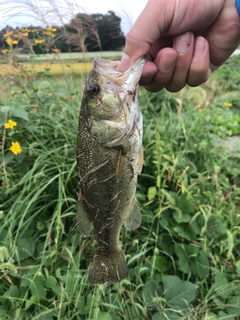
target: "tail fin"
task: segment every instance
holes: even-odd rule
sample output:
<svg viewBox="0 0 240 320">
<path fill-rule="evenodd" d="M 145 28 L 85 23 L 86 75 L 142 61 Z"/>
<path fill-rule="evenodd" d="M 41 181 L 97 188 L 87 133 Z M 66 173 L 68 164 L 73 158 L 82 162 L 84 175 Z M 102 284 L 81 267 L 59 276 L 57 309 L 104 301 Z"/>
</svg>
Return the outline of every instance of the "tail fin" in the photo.
<svg viewBox="0 0 240 320">
<path fill-rule="evenodd" d="M 90 282 L 95 284 L 99 283 L 112 282 L 118 282 L 122 280 L 128 276 L 128 271 L 126 263 L 123 254 L 121 250 L 116 253 L 105 254 L 97 252 L 95 253 L 92 264 L 91 264 L 89 273 L 89 277 L 88 277 Z"/>
</svg>

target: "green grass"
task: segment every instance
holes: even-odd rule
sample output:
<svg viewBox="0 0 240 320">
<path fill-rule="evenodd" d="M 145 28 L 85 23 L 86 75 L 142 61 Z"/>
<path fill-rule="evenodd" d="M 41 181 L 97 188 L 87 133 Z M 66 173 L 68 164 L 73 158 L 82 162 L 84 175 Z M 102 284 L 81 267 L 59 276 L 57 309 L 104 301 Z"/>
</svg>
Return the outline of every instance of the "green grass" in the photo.
<svg viewBox="0 0 240 320">
<path fill-rule="evenodd" d="M 77 181 L 75 153 L 78 115 L 85 75 L 80 79 L 70 75 L 60 77 L 20 75 L 2 78 L 1 86 L 4 90 L 0 102 L 0 127 L 10 118 L 18 123 L 14 129 L 2 130 L 2 156 L 0 200 L 0 319 L 35 319 L 54 320 L 58 319 L 135 320 L 175 320 L 180 319 L 199 320 L 226 319 L 237 320 L 240 316 L 240 191 L 239 153 L 226 151 L 222 146 L 222 139 L 232 135 L 240 135 L 239 120 L 240 101 L 238 92 L 240 69 L 240 57 L 234 57 L 212 76 L 212 80 L 200 88 L 187 88 L 176 94 L 169 94 L 164 91 L 154 94 L 147 93 L 142 89 L 140 93 L 140 103 L 144 118 L 144 167 L 139 179 L 137 195 L 143 216 L 142 224 L 136 231 L 128 232 L 122 227 L 121 242 L 129 268 L 129 277 L 120 283 L 91 286 L 87 280 L 87 273 L 94 247 L 93 236 L 84 239 L 77 229 L 76 210 L 76 193 Z M 8 150 L 12 141 L 19 141 L 23 151 L 16 157 Z M 224 102 L 232 103 L 232 107 L 225 107 Z"/>
</svg>

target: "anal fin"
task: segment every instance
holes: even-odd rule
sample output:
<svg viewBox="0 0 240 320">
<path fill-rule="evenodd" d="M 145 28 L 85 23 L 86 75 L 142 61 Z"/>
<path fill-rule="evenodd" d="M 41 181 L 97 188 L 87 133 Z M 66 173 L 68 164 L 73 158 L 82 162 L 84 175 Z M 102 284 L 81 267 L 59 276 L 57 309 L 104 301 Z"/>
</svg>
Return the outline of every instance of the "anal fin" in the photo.
<svg viewBox="0 0 240 320">
<path fill-rule="evenodd" d="M 142 218 L 142 216 L 138 205 L 136 199 L 135 199 L 131 208 L 130 207 L 130 212 L 127 218 L 124 222 L 124 225 L 127 230 L 132 230 L 136 229 L 140 226 Z"/>
<path fill-rule="evenodd" d="M 87 215 L 84 209 L 83 205 L 81 201 L 78 201 L 77 204 L 77 214 L 76 218 L 78 222 L 78 224 L 77 226 L 80 231 L 84 236 L 88 236 L 90 233 L 92 225 L 92 223 L 87 216 Z"/>
</svg>

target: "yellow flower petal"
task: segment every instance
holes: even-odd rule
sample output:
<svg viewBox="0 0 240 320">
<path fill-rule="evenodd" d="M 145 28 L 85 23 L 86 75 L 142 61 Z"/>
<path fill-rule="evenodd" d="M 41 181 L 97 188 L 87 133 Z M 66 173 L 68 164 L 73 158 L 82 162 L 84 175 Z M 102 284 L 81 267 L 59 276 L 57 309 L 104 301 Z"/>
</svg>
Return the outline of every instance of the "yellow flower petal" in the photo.
<svg viewBox="0 0 240 320">
<path fill-rule="evenodd" d="M 7 37 L 11 36 L 13 32 L 12 31 L 8 31 L 2 36 Z"/>
<path fill-rule="evenodd" d="M 224 106 L 228 107 L 232 107 L 232 103 L 226 102 L 224 102 Z"/>
<path fill-rule="evenodd" d="M 4 124 L 4 127 L 7 129 L 11 129 L 17 125 L 17 122 L 13 121 L 14 120 L 9 119 L 7 123 Z"/>
<path fill-rule="evenodd" d="M 22 151 L 21 147 L 19 143 L 20 142 L 15 141 L 17 142 L 12 142 L 10 149 L 14 155 L 20 154 Z"/>
<path fill-rule="evenodd" d="M 35 44 L 41 44 L 45 42 L 45 40 L 43 39 L 36 39 L 34 40 Z"/>
</svg>

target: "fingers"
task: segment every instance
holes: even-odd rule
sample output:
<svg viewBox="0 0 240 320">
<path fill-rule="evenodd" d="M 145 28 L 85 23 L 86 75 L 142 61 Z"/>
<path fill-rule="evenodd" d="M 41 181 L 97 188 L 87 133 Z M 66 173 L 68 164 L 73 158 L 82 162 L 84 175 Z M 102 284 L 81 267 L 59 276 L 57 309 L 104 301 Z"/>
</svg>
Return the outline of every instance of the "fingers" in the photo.
<svg viewBox="0 0 240 320">
<path fill-rule="evenodd" d="M 172 77 L 177 61 L 178 57 L 178 53 L 174 49 L 170 48 L 165 48 L 160 50 L 154 62 L 150 64 L 148 61 L 146 64 L 146 70 L 144 70 L 140 83 L 140 85 L 143 85 L 147 90 L 151 92 L 155 92 L 159 91 L 165 87 L 169 82 Z M 152 65 L 156 66 L 153 69 Z M 154 69 L 154 73 L 153 72 Z"/>
<path fill-rule="evenodd" d="M 178 59 L 171 79 L 167 85 L 166 84 L 166 89 L 171 92 L 176 92 L 180 90 L 186 85 L 187 81 L 188 74 L 189 68 L 191 64 L 193 51 L 194 47 L 194 36 L 192 32 L 187 32 L 183 34 L 178 36 L 174 39 L 173 49 L 174 48 L 178 53 Z"/>
<path fill-rule="evenodd" d="M 211 73 L 210 64 L 209 51 L 209 47 L 208 43 L 206 39 L 202 37 L 197 37 L 195 40 L 194 50 L 191 65 L 189 69 L 188 75 L 187 82 L 190 86 L 197 86 L 207 81 Z"/>
<path fill-rule="evenodd" d="M 147 62 L 144 69 L 140 84 L 144 86 L 149 92 L 156 92 L 161 90 L 165 87 L 168 91 L 173 92 L 179 91 L 187 84 L 191 86 L 197 86 L 207 81 L 211 73 L 209 53 L 209 46 L 207 40 L 202 37 L 197 37 L 194 41 L 194 36 L 190 31 L 175 38 L 174 41 L 173 48 L 164 48 L 159 51 L 154 62 Z"/>
<path fill-rule="evenodd" d="M 157 71 L 153 77 L 152 75 L 152 79 L 145 77 L 144 81 L 148 80 L 148 84 L 144 86 L 148 91 L 152 92 L 156 92 L 166 87 L 167 90 L 174 92 L 181 90 L 186 84 L 188 76 L 189 68 L 191 64 L 193 51 L 194 47 L 194 37 L 191 31 L 178 36 L 174 39 L 173 48 L 165 48 L 159 51 L 156 58 L 154 62 L 157 67 Z"/>
</svg>

